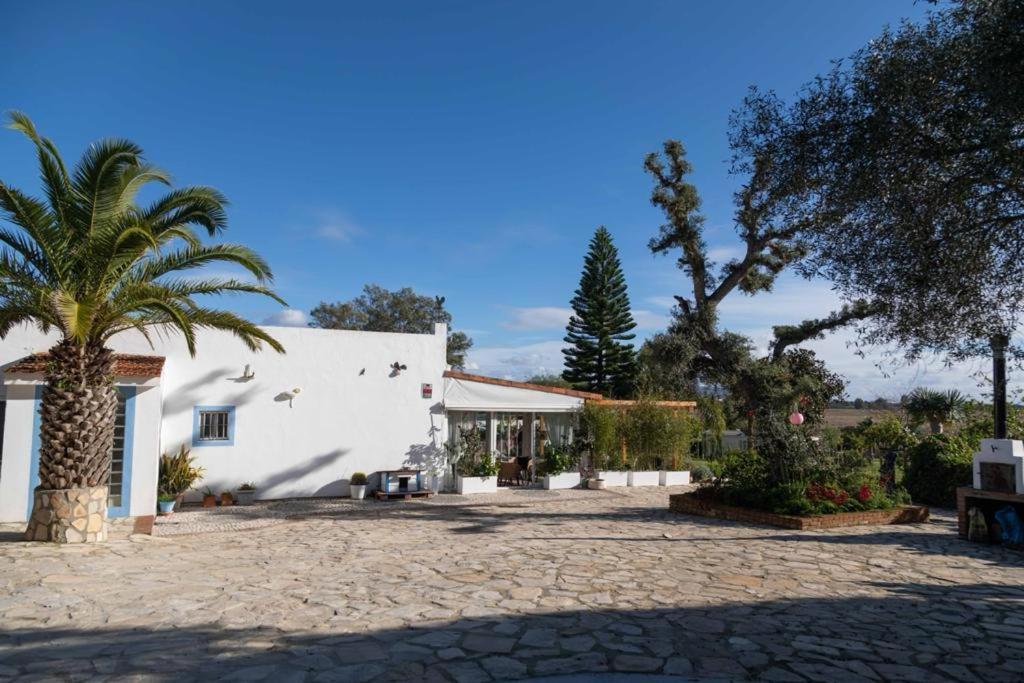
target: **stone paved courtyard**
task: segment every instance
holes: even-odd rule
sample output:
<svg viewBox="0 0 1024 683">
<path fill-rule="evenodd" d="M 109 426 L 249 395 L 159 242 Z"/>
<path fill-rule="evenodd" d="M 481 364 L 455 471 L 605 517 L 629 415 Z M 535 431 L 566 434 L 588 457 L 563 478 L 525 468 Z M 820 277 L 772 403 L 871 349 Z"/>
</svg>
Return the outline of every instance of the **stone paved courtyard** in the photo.
<svg viewBox="0 0 1024 683">
<path fill-rule="evenodd" d="M 269 505 L 273 514 L 300 515 L 281 523 L 241 531 L 115 540 L 97 547 L 58 547 L 12 541 L 0 542 L 0 678 L 39 679 L 133 678 L 305 681 L 424 680 L 469 682 L 601 672 L 636 672 L 644 681 L 656 673 L 698 679 L 789 681 L 793 680 L 1024 681 L 1024 559 L 1018 554 L 959 541 L 948 513 L 925 525 L 804 532 L 759 528 L 677 515 L 666 511 L 669 490 L 652 488 L 601 492 L 516 492 L 471 500 L 442 496 L 428 503 L 290 503 Z"/>
</svg>

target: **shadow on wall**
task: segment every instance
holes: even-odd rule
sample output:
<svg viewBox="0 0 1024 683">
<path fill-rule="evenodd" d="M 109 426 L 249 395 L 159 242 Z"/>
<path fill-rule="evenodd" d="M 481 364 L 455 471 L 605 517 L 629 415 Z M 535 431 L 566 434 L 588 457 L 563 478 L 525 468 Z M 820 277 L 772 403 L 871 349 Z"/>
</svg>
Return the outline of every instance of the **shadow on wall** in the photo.
<svg viewBox="0 0 1024 683">
<path fill-rule="evenodd" d="M 211 399 L 210 385 L 223 381 L 230 381 L 234 384 L 237 378 L 228 377 L 233 371 L 229 368 L 219 368 L 176 388 L 164 398 L 163 413 L 165 418 L 176 416 L 183 413 L 191 414 L 194 406 L 214 403 L 218 405 L 232 405 L 237 407 L 245 405 L 255 399 L 260 392 L 259 386 L 254 386 L 225 399 Z"/>
<path fill-rule="evenodd" d="M 287 468 L 266 476 L 256 483 L 259 489 L 260 497 L 273 498 L 301 497 L 311 495 L 307 488 L 289 488 L 309 476 L 322 471 L 324 483 L 311 494 L 317 496 L 340 496 L 347 493 L 348 480 L 337 477 L 337 462 L 349 452 L 347 449 L 337 449 L 295 464 Z M 239 482 L 229 483 L 232 490 L 237 486 Z"/>
<path fill-rule="evenodd" d="M 174 678 L 284 680 L 305 677 L 338 680 L 503 680 L 574 673 L 642 672 L 644 681 L 657 674 L 726 680 L 840 680 L 952 680 L 947 672 L 956 672 L 958 680 L 1019 680 L 1020 641 L 992 636 L 985 623 L 1010 619 L 1024 595 L 1021 587 L 995 584 L 935 585 L 904 583 L 876 585 L 881 595 L 758 600 L 749 595 L 730 603 L 643 609 L 581 609 L 423 621 L 415 626 L 353 632 L 350 625 L 366 618 L 359 610 L 311 604 L 303 609 L 304 630 L 275 628 L 280 621 L 272 611 L 250 615 L 266 625 L 233 629 L 213 622 L 219 613 L 210 612 L 211 624 L 121 628 L 2 628 L 0 646 L 5 651 L 4 666 L 15 678 L 31 675 L 58 678 L 96 669 L 116 678 L 174 673 Z M 943 627 L 940 647 L 922 627 Z M 268 596 L 272 608 L 283 609 L 278 597 Z M 956 628 L 944 623 L 956 615 Z"/>
</svg>

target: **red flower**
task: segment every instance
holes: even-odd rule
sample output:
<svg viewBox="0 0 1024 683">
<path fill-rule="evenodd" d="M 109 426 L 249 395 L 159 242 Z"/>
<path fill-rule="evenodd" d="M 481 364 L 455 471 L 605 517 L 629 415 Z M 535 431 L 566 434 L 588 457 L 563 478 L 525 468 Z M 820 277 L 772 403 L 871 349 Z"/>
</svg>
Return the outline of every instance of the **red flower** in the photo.
<svg viewBox="0 0 1024 683">
<path fill-rule="evenodd" d="M 871 498 L 872 492 L 869 486 L 865 484 L 861 486 L 857 495 L 859 501 L 863 503 L 867 501 Z"/>
</svg>

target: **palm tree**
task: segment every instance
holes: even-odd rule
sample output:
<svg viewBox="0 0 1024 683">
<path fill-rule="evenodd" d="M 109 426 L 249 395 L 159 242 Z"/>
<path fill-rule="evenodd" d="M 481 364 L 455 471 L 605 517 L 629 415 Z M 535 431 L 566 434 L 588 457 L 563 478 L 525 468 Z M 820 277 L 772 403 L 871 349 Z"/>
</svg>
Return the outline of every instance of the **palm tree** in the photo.
<svg viewBox="0 0 1024 683">
<path fill-rule="evenodd" d="M 925 421 L 929 423 L 932 434 L 942 434 L 944 430 L 944 424 L 962 414 L 967 402 L 967 398 L 957 390 L 950 390 L 942 392 L 924 388 L 918 388 L 903 400 L 904 408 L 913 420 L 918 423 Z"/>
<path fill-rule="evenodd" d="M 226 228 L 225 198 L 213 187 L 190 186 L 171 190 L 146 207 L 135 203 L 139 190 L 150 183 L 171 184 L 168 174 L 144 161 L 141 148 L 125 139 L 107 139 L 91 145 L 70 173 L 51 139 L 40 136 L 29 117 L 14 111 L 9 127 L 26 135 L 35 146 L 46 200 L 35 199 L 0 181 L 0 216 L 15 229 L 0 224 L 0 340 L 15 326 L 32 322 L 45 332 L 55 328 L 61 338 L 50 350 L 41 399 L 39 490 L 63 490 L 107 485 L 110 473 L 116 403 L 113 381 L 114 357 L 106 342 L 122 331 L 135 330 L 150 341 L 149 330 L 155 326 L 180 333 L 193 356 L 198 328 L 228 330 L 254 351 L 264 342 L 280 353 L 285 349 L 258 326 L 232 313 L 202 306 L 194 296 L 235 292 L 255 293 L 282 301 L 267 287 L 273 278 L 266 262 L 246 247 L 233 244 L 203 245 L 199 230 L 215 237 Z M 183 272 L 220 262 L 235 263 L 254 275 L 256 283 L 221 278 L 173 277 Z"/>
</svg>

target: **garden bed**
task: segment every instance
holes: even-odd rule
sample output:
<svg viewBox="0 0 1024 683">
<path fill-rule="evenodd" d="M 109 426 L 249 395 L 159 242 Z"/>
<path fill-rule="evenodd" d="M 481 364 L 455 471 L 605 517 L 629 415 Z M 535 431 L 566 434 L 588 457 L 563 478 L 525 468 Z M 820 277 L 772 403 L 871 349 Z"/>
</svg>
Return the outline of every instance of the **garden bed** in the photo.
<svg viewBox="0 0 1024 683">
<path fill-rule="evenodd" d="M 821 529 L 851 526 L 918 523 L 928 521 L 929 509 L 924 506 L 905 506 L 897 508 L 805 516 L 785 515 L 751 508 L 737 507 L 724 504 L 696 492 L 670 495 L 669 509 L 676 512 L 747 523 L 762 524 L 790 529 Z"/>
</svg>

